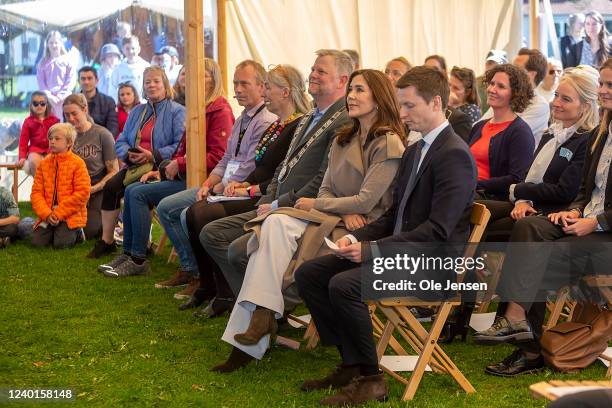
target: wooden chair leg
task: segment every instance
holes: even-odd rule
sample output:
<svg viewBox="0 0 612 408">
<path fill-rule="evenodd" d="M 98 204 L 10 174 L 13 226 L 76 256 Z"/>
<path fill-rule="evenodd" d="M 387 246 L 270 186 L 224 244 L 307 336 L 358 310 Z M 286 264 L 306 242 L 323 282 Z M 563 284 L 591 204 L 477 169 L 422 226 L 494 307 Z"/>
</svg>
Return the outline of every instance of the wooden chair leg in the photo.
<svg viewBox="0 0 612 408">
<path fill-rule="evenodd" d="M 414 396 L 427 366 L 431 367 L 434 372 L 442 372 L 450 374 L 461 387 L 468 393 L 475 392 L 474 388 L 467 379 L 444 352 L 438 344 L 438 339 L 444 325 L 452 307 L 451 303 L 444 303 L 440 308 L 429 332 L 423 326 L 412 314 L 408 308 L 402 307 L 394 308 L 378 306 L 388 320 L 384 328 L 377 346 L 377 355 L 381 359 L 392 338 L 392 333 L 397 329 L 400 334 L 419 355 L 415 369 L 407 380 L 385 367 L 381 368 L 393 377 L 406 385 L 402 400 L 411 400 Z M 407 327 L 402 327 L 402 322 L 406 323 Z"/>
<path fill-rule="evenodd" d="M 161 236 L 158 244 L 155 250 L 155 255 L 158 256 L 163 252 L 165 246 L 168 239 L 167 235 L 164 231 Z"/>
<path fill-rule="evenodd" d="M 505 255 L 502 253 L 494 253 L 497 259 L 497 263 L 493 269 L 491 279 L 484 296 L 476 312 L 479 313 L 486 313 L 494 295 L 501 276 L 501 271 L 503 264 Z"/>
<path fill-rule="evenodd" d="M 175 249 L 173 247 L 170 253 L 168 258 L 167 263 L 171 263 L 177 260 L 177 254 Z"/>
<path fill-rule="evenodd" d="M 309 338 L 306 346 L 306 350 L 310 350 L 314 349 L 317 345 L 319 341 L 319 336 L 317 330 L 316 332 L 316 328 L 314 328 L 314 332 L 312 334 Z"/>
<path fill-rule="evenodd" d="M 569 296 L 569 288 L 565 287 L 560 289 L 557 293 L 556 301 L 552 307 L 550 315 L 547 323 L 543 326 L 543 330 L 545 331 L 557 325 L 558 322 L 564 307 Z"/>
</svg>

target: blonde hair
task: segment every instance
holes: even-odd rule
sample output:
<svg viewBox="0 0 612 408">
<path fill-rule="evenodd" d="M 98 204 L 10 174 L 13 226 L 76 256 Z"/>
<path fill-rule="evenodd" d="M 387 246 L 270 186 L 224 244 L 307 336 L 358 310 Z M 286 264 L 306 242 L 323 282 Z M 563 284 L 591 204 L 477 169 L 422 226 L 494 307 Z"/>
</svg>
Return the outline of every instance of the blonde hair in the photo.
<svg viewBox="0 0 612 408">
<path fill-rule="evenodd" d="M 413 67 L 411 63 L 404 57 L 403 56 L 399 56 L 399 57 L 394 58 L 387 62 L 387 66 L 390 62 L 399 62 L 406 66 L 407 71 Z"/>
<path fill-rule="evenodd" d="M 49 50 L 48 43 L 50 38 L 55 36 L 59 37 L 60 43 L 60 55 L 64 55 L 67 54 L 67 51 L 62 41 L 61 42 L 62 37 L 61 33 L 56 30 L 54 30 L 49 32 L 45 38 L 45 47 L 43 56 L 39 63 L 39 65 L 44 62 L 50 59 L 51 57 Z"/>
<path fill-rule="evenodd" d="M 174 99 L 174 90 L 171 85 L 163 68 L 158 66 L 150 66 L 144 69 L 143 76 L 143 82 L 142 86 L 144 92 L 145 86 L 145 81 L 148 74 L 157 74 L 161 76 L 162 80 L 166 93 L 166 99 Z M 145 99 L 149 100 L 148 99 L 145 94 Z"/>
<path fill-rule="evenodd" d="M 298 70 L 292 66 L 288 65 L 278 65 L 269 71 L 267 77 L 269 82 L 279 87 L 289 89 L 291 99 L 295 106 L 297 111 L 302 113 L 306 113 L 311 110 L 312 105 L 306 93 L 304 78 Z"/>
<path fill-rule="evenodd" d="M 334 60 L 337 70 L 338 75 L 345 75 L 350 76 L 354 69 L 354 65 L 353 61 L 350 56 L 346 53 L 342 51 L 333 49 L 319 49 L 314 53 L 319 57 L 331 56 Z"/>
<path fill-rule="evenodd" d="M 95 123 L 93 119 L 90 115 L 88 111 L 88 103 L 86 97 L 82 94 L 71 94 L 64 100 L 62 106 L 64 107 L 71 104 L 77 105 L 80 109 L 86 113 L 87 120 L 93 124 Z"/>
<path fill-rule="evenodd" d="M 575 124 L 577 129 L 582 128 L 590 131 L 597 126 L 599 119 L 599 115 L 597 103 L 598 95 L 598 88 L 599 74 L 597 70 L 589 66 L 581 65 L 574 68 L 567 68 L 564 72 L 560 79 L 560 83 L 567 83 L 578 93 L 581 104 L 586 108 L 579 120 Z"/>
<path fill-rule="evenodd" d="M 207 93 L 205 104 L 207 106 L 218 98 L 225 95 L 225 90 L 224 90 L 221 72 L 221 69 L 217 62 L 209 58 L 205 58 L 204 63 L 204 67 L 206 72 L 208 72 L 212 79 L 213 83 L 213 88 L 209 95 Z"/>
<path fill-rule="evenodd" d="M 48 137 L 51 137 L 55 133 L 60 132 L 65 136 L 66 140 L 70 147 L 74 146 L 75 139 L 76 141 L 77 132 L 73 125 L 69 123 L 58 123 L 50 127 L 48 131 Z"/>
</svg>

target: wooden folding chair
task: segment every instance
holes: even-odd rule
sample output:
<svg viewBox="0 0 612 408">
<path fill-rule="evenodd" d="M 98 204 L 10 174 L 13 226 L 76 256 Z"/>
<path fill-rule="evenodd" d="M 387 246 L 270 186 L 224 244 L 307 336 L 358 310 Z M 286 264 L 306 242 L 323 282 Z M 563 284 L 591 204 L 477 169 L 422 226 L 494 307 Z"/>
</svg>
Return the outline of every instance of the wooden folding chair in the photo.
<svg viewBox="0 0 612 408">
<path fill-rule="evenodd" d="M 488 308 L 495 295 L 498 284 L 501 276 L 501 272 L 503 264 L 505 258 L 505 254 L 501 252 L 488 252 L 489 255 L 487 259 L 488 262 L 492 262 L 492 266 L 489 270 L 491 274 L 485 293 L 476 310 L 477 313 L 486 313 L 488 310 Z M 495 259 L 495 262 L 490 260 Z"/>
<path fill-rule="evenodd" d="M 442 349 L 438 343 L 439 336 L 452 307 L 461 305 L 459 301 L 440 301 L 434 302 L 408 298 L 400 298 L 391 300 L 383 300 L 376 302 L 377 308 L 384 314 L 387 319 L 380 334 L 377 350 L 379 361 L 381 361 L 388 345 L 394 349 L 392 340 L 395 330 L 418 355 L 418 360 L 414 370 L 408 379 L 381 364 L 383 370 L 406 386 L 402 400 L 410 400 L 414 397 L 427 366 L 431 367 L 432 371 L 451 375 L 466 393 L 476 392 L 474 388 L 449 357 Z M 482 237 L 490 216 L 490 212 L 484 205 L 475 203 L 471 215 L 472 230 L 468 243 L 477 244 Z M 438 312 L 429 332 L 423 326 L 410 312 L 410 308 L 416 306 L 439 306 Z M 464 257 L 473 257 L 476 251 L 476 245 L 469 245 L 465 252 Z M 404 354 L 403 349 L 399 354 Z"/>
<path fill-rule="evenodd" d="M 563 387 L 598 387 L 610 389 L 612 390 L 612 381 L 592 381 L 588 380 L 584 381 L 574 381 L 553 380 L 549 381 L 544 381 L 533 384 L 529 387 L 532 395 L 535 398 L 544 398 L 548 400 L 553 401 L 558 398 L 555 394 L 551 392 L 554 388 Z"/>
<path fill-rule="evenodd" d="M 550 300 L 546 301 L 546 306 L 549 312 L 549 317 L 547 321 L 543 326 L 543 330 L 545 331 L 557 325 L 560 319 L 570 320 L 576 305 L 575 301 L 571 300 L 570 295 L 570 287 L 564 286 L 557 291 L 556 298 L 554 302 Z"/>
<path fill-rule="evenodd" d="M 155 249 L 154 255 L 159 256 L 163 251 L 165 246 L 168 239 L 166 232 L 162 229 L 162 234 L 158 243 Z M 172 247 L 168 258 L 167 263 L 171 263 L 176 259 L 177 255 L 176 250 Z M 161 226 L 160 220 L 155 208 L 154 208 L 151 213 L 153 219 Z"/>
</svg>

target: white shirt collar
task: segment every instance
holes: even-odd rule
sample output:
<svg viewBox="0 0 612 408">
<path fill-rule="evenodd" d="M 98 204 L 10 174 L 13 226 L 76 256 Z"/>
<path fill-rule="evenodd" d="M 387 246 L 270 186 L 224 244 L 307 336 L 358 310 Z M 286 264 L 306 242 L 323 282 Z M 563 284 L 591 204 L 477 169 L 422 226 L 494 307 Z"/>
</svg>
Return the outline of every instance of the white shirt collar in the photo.
<svg viewBox="0 0 612 408">
<path fill-rule="evenodd" d="M 422 138 L 424 142 L 428 145 L 430 145 L 434 142 L 437 137 L 449 124 L 448 120 L 445 120 L 442 124 L 432 130 L 424 136 Z"/>
</svg>

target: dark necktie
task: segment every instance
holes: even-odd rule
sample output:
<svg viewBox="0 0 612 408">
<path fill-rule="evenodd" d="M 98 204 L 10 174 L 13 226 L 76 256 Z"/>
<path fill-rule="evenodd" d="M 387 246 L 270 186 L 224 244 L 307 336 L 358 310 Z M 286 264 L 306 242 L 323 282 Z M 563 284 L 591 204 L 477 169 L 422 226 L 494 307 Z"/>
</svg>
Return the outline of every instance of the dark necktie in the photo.
<svg viewBox="0 0 612 408">
<path fill-rule="evenodd" d="M 423 138 L 417 142 L 410 174 L 405 190 L 397 211 L 396 216 L 396 220 L 394 228 L 393 235 L 395 235 L 401 232 L 403 219 L 403 214 L 409 197 L 416 182 L 417 178 L 418 167 L 420 160 L 423 146 L 425 145 Z"/>
</svg>

